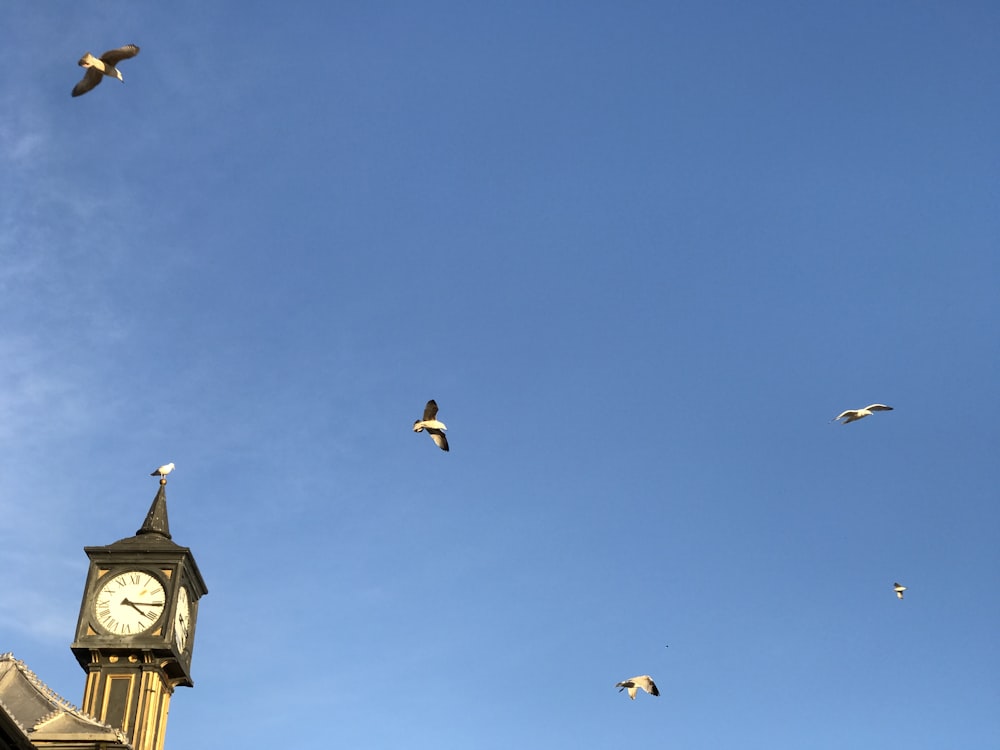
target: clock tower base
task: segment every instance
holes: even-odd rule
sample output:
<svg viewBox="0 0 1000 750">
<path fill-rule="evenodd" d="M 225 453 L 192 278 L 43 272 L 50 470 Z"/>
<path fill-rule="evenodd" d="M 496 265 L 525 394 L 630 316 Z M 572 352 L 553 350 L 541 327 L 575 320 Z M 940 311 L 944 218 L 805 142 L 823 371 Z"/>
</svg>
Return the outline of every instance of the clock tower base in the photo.
<svg viewBox="0 0 1000 750">
<path fill-rule="evenodd" d="M 158 750 L 163 746 L 170 701 L 173 691 L 169 676 L 156 656 L 150 651 L 96 651 L 92 653 L 85 688 L 82 710 L 109 725 L 123 728 L 134 750 Z"/>
</svg>

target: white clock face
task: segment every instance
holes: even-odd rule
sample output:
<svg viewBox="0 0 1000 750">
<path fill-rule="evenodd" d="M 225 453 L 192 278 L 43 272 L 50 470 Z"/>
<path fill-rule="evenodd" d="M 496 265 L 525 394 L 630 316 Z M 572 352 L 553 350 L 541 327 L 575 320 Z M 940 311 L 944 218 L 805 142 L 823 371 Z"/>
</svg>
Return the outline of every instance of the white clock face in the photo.
<svg viewBox="0 0 1000 750">
<path fill-rule="evenodd" d="M 191 625 L 190 618 L 190 604 L 187 589 L 183 586 L 178 590 L 178 594 L 174 617 L 174 637 L 179 651 L 183 652 L 186 648 Z"/>
<path fill-rule="evenodd" d="M 160 618 L 164 610 L 165 594 L 162 583 L 147 571 L 133 570 L 108 575 L 98 589 L 94 602 L 94 610 L 97 622 L 108 632 L 117 635 L 133 635 L 149 631 Z"/>
</svg>

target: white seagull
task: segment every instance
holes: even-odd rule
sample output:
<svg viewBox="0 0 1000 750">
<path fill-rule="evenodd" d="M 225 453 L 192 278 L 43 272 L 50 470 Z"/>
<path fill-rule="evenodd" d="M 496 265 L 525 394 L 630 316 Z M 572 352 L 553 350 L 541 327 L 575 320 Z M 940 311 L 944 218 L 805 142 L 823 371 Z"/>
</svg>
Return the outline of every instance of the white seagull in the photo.
<svg viewBox="0 0 1000 750">
<path fill-rule="evenodd" d="M 897 582 L 894 582 L 893 587 L 895 592 L 898 599 L 903 600 L 904 596 L 903 592 L 908 588 L 903 586 Z"/>
<path fill-rule="evenodd" d="M 426 430 L 432 439 L 439 448 L 444 451 L 449 451 L 449 446 L 445 432 L 447 428 L 444 424 L 436 419 L 438 408 L 436 401 L 432 399 L 426 404 L 422 420 L 415 420 L 413 428 L 413 432 L 420 432 Z"/>
<path fill-rule="evenodd" d="M 877 411 L 890 411 L 894 408 L 881 404 L 872 404 L 861 409 L 851 410 L 846 410 L 831 421 L 844 420 L 843 424 L 847 424 L 871 415 Z"/>
<path fill-rule="evenodd" d="M 172 472 L 175 468 L 174 463 L 169 463 L 159 467 L 150 474 L 150 476 L 157 476 L 164 477 Z"/>
<path fill-rule="evenodd" d="M 635 700 L 638 687 L 642 689 L 652 696 L 658 696 L 659 692 L 655 684 L 649 675 L 641 675 L 629 679 L 616 684 L 616 687 L 620 688 L 619 693 L 627 689 L 630 700 Z"/>
<path fill-rule="evenodd" d="M 79 60 L 78 64 L 86 69 L 84 77 L 73 89 L 72 96 L 76 97 L 86 93 L 101 83 L 104 76 L 115 78 L 123 82 L 123 76 L 116 66 L 120 61 L 136 56 L 141 49 L 132 43 L 116 49 L 107 51 L 98 58 L 88 52 Z"/>
</svg>

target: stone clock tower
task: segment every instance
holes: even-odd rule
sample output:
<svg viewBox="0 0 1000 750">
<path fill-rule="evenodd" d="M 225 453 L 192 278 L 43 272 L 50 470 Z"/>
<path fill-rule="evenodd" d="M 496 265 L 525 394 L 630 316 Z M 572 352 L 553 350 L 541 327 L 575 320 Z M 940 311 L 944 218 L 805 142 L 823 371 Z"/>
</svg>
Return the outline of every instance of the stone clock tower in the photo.
<svg viewBox="0 0 1000 750">
<path fill-rule="evenodd" d="M 191 662 L 199 600 L 208 591 L 190 549 L 173 543 L 169 530 L 165 490 L 166 480 L 164 476 L 142 527 L 134 535 L 103 547 L 85 547 L 90 563 L 72 651 L 87 674 L 82 711 L 124 732 L 134 750 L 162 750 L 170 700 L 176 686 L 192 687 Z"/>
</svg>

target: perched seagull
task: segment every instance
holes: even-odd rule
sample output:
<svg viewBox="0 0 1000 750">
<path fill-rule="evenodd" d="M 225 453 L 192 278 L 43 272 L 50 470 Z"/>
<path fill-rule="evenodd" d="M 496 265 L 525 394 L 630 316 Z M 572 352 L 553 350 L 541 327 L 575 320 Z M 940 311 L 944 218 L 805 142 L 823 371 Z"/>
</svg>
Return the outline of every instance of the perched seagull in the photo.
<svg viewBox="0 0 1000 750">
<path fill-rule="evenodd" d="M 76 97 L 86 93 L 101 83 L 105 75 L 123 81 L 122 73 L 115 66 L 123 60 L 133 57 L 139 53 L 140 48 L 132 43 L 116 49 L 107 51 L 99 59 L 88 52 L 79 60 L 78 64 L 87 69 L 84 77 L 73 89 L 72 96 Z"/>
<path fill-rule="evenodd" d="M 898 599 L 903 600 L 904 596 L 903 592 L 908 588 L 903 586 L 896 581 L 893 585 L 894 590 Z"/>
<path fill-rule="evenodd" d="M 638 687 L 642 689 L 652 696 L 658 696 L 659 692 L 655 684 L 649 675 L 641 675 L 616 684 L 616 687 L 620 688 L 619 693 L 627 689 L 630 700 L 635 700 Z"/>
<path fill-rule="evenodd" d="M 413 428 L 413 432 L 420 432 L 426 430 L 437 446 L 444 451 L 449 451 L 449 447 L 445 432 L 447 428 L 444 424 L 436 419 L 438 408 L 436 402 L 432 399 L 426 404 L 422 420 L 415 420 Z"/>
<path fill-rule="evenodd" d="M 169 463 L 159 467 L 150 474 L 150 476 L 160 476 L 161 478 L 171 473 L 175 468 L 174 463 Z"/>
<path fill-rule="evenodd" d="M 890 411 L 894 408 L 881 404 L 872 404 L 864 408 L 855 410 L 847 410 L 843 412 L 831 421 L 844 420 L 843 424 L 847 424 L 871 415 L 877 411 Z"/>
</svg>

